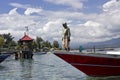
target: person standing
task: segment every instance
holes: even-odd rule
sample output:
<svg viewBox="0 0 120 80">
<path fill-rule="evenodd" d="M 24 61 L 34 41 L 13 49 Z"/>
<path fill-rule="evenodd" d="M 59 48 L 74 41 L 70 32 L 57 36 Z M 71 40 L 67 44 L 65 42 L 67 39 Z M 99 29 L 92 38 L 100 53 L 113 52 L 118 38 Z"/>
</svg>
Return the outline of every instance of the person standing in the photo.
<svg viewBox="0 0 120 80">
<path fill-rule="evenodd" d="M 63 26 L 62 39 L 62 47 L 67 51 L 71 50 L 70 49 L 69 45 L 70 43 L 70 37 L 71 35 L 69 27 L 68 28 L 67 23 L 64 23 L 62 24 Z"/>
</svg>

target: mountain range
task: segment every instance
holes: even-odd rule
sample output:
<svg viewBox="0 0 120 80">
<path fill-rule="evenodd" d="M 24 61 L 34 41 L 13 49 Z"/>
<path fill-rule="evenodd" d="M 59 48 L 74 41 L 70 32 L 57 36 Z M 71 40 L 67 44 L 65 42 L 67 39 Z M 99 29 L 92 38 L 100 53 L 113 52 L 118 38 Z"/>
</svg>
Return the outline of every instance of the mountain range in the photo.
<svg viewBox="0 0 120 80">
<path fill-rule="evenodd" d="M 83 45 L 84 48 L 94 48 L 92 47 L 100 48 L 104 48 L 108 47 L 112 48 L 116 47 L 120 47 L 120 38 L 117 38 L 113 39 L 101 42 L 91 42 L 84 44 Z"/>
</svg>

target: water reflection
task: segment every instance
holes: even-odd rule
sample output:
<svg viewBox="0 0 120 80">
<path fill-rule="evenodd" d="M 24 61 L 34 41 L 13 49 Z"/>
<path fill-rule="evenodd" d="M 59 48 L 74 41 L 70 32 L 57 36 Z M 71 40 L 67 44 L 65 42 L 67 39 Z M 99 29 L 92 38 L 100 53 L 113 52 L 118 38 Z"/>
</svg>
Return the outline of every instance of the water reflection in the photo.
<svg viewBox="0 0 120 80">
<path fill-rule="evenodd" d="M 31 59 L 25 60 L 27 59 L 22 59 L 20 60 L 21 72 L 20 70 L 21 74 L 21 77 L 25 80 L 30 80 L 28 79 L 32 78 L 32 66 L 33 60 Z"/>
<path fill-rule="evenodd" d="M 0 66 L 0 70 L 3 70 L 5 67 L 1 65 Z"/>
</svg>

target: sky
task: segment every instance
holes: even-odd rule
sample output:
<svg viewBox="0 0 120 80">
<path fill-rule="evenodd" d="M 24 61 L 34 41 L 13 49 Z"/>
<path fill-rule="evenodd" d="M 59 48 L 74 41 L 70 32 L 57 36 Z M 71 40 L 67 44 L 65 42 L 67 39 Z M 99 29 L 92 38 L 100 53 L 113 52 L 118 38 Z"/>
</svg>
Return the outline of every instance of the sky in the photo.
<svg viewBox="0 0 120 80">
<path fill-rule="evenodd" d="M 9 33 L 15 38 L 13 39 L 17 41 L 22 37 L 23 37 L 25 32 L 34 39 L 36 39 L 36 36 L 41 37 L 45 40 L 52 42 L 55 40 L 57 40 L 61 45 L 62 29 L 63 29 L 62 24 L 66 22 L 67 22 L 69 29 L 70 27 L 71 33 L 71 41 L 70 45 L 73 46 L 75 46 L 83 44 L 90 42 L 99 42 L 109 40 L 116 38 L 120 38 L 120 0 L 4 0 L 0 2 L 0 34 Z M 26 26 L 27 26 L 29 30 L 26 32 Z"/>
</svg>

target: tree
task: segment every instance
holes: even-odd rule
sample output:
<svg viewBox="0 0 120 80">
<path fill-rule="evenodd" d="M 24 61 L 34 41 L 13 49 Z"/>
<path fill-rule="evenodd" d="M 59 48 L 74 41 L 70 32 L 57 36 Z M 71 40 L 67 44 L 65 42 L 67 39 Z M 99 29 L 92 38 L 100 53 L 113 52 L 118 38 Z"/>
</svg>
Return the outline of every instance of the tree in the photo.
<svg viewBox="0 0 120 80">
<path fill-rule="evenodd" d="M 43 45 L 43 47 L 51 48 L 52 47 L 50 42 L 48 41 L 44 41 L 42 45 Z"/>
<path fill-rule="evenodd" d="M 59 44 L 58 41 L 53 41 L 53 47 L 55 48 L 59 48 Z"/>
<path fill-rule="evenodd" d="M 3 34 L 3 36 L 5 40 L 5 47 L 10 47 L 14 37 L 11 37 L 13 36 L 9 33 L 7 34 Z"/>
<path fill-rule="evenodd" d="M 42 46 L 41 47 L 43 40 L 41 37 L 37 37 L 36 40 L 37 45 L 38 43 L 38 45 L 39 50 Z"/>
<path fill-rule="evenodd" d="M 4 39 L 1 35 L 0 37 L 0 46 L 1 48 L 4 44 Z"/>
<path fill-rule="evenodd" d="M 32 44 L 34 49 L 36 50 L 37 49 L 37 45 L 36 41 L 33 41 Z"/>
<path fill-rule="evenodd" d="M 10 49 L 11 48 L 15 48 L 17 45 L 17 41 L 16 43 L 13 39 L 9 44 Z"/>
</svg>

